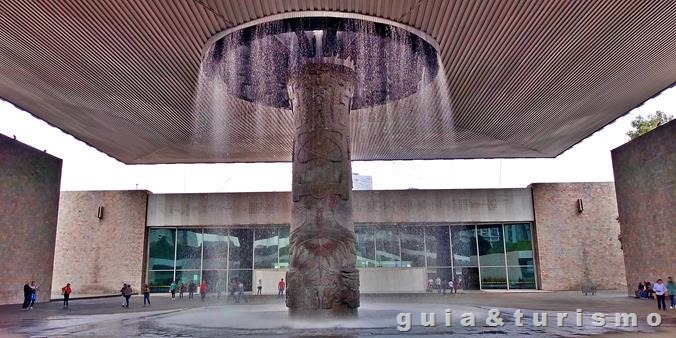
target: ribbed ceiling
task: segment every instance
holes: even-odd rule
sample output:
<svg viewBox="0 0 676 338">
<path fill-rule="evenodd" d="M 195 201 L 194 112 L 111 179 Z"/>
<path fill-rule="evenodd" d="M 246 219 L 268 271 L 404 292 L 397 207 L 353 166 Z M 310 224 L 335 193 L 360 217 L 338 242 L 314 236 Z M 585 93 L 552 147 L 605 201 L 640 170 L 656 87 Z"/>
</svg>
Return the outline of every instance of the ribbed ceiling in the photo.
<svg viewBox="0 0 676 338">
<path fill-rule="evenodd" d="M 378 1 L 244 0 L 101 1 L 51 0 L 0 1 L 0 97 L 123 162 L 137 163 L 290 161 L 291 157 L 291 112 L 231 100 L 221 116 L 194 113 L 193 105 L 203 47 L 209 38 L 227 28 L 275 14 L 299 11 L 341 11 L 381 17 L 413 27 L 431 36 L 439 45 L 447 89 L 434 86 L 422 89 L 423 94 L 386 105 L 352 112 L 352 160 L 520 157 L 554 157 L 676 81 L 676 1 L 518 1 L 382 0 Z M 447 92 L 452 109 L 448 109 L 429 93 Z"/>
</svg>

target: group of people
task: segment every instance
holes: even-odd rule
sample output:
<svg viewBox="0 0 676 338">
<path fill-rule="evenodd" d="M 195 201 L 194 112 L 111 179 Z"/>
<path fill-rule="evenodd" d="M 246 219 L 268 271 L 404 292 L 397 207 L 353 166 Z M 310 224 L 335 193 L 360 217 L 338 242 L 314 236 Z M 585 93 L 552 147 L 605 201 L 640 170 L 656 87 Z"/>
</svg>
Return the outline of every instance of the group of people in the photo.
<svg viewBox="0 0 676 338">
<path fill-rule="evenodd" d="M 648 281 L 644 282 L 640 282 L 635 292 L 636 298 L 641 298 L 648 299 L 653 298 L 657 300 L 658 310 L 666 311 L 666 304 L 665 300 L 668 296 L 670 303 L 669 309 L 672 309 L 676 308 L 676 284 L 671 276 L 669 276 L 666 284 L 664 284 L 662 279 L 658 279 L 653 285 Z"/>
<path fill-rule="evenodd" d="M 458 279 L 446 280 L 442 280 L 439 276 L 435 279 L 431 278 L 427 281 L 427 292 L 432 292 L 437 291 L 437 293 L 441 293 L 445 294 L 447 289 L 452 294 L 457 292 L 460 287 L 460 282 Z"/>
<path fill-rule="evenodd" d="M 187 285 L 182 282 L 178 284 L 173 280 L 169 288 L 171 295 L 172 300 L 176 300 L 176 293 L 179 292 L 179 299 L 184 299 L 184 293 L 188 291 L 188 299 L 194 299 L 194 296 L 198 289 L 198 285 L 191 280 Z M 199 286 L 199 292 L 203 301 L 206 296 L 208 286 L 207 286 L 207 282 L 203 281 Z"/>
<path fill-rule="evenodd" d="M 35 281 L 30 282 L 26 281 L 23 289 L 24 293 L 24 298 L 22 306 L 22 310 L 32 310 L 35 303 L 37 299 L 37 295 L 38 287 Z"/>
<path fill-rule="evenodd" d="M 176 300 L 176 293 L 178 292 L 178 298 L 183 299 L 185 291 L 188 291 L 188 299 L 193 299 L 198 287 L 192 280 L 187 285 L 181 282 L 177 284 L 176 281 L 172 281 L 169 287 L 172 300 Z M 226 301 L 234 300 L 236 303 L 240 303 L 240 299 L 248 303 L 248 299 L 246 298 L 244 285 L 243 281 L 236 279 L 232 279 L 228 285 L 226 291 L 228 294 Z M 201 300 L 205 299 L 208 289 L 207 281 L 202 281 L 199 286 L 199 289 Z M 278 297 L 283 297 L 286 287 L 283 277 L 278 283 Z M 262 280 L 260 279 L 256 282 L 257 295 L 262 295 Z M 223 288 L 216 285 L 217 298 L 220 299 L 221 293 Z"/>
<path fill-rule="evenodd" d="M 182 282 L 178 284 L 173 280 L 169 287 L 172 300 L 176 300 L 176 293 L 179 292 L 179 299 L 183 298 L 184 292 L 188 291 L 188 298 L 193 299 L 198 287 L 192 280 L 186 285 Z M 244 292 L 244 284 L 242 280 L 233 279 L 228 285 L 227 290 L 229 294 L 226 302 L 232 299 L 239 304 L 242 299 L 248 303 L 247 299 Z M 32 309 L 37 299 L 37 295 L 38 287 L 34 281 L 30 282 L 26 281 L 24 287 L 24 301 L 22 307 L 25 311 Z M 130 299 L 133 294 L 133 290 L 131 284 L 123 283 L 120 293 L 122 297 L 122 307 L 129 308 L 130 303 Z M 68 283 L 60 289 L 63 297 L 63 309 L 68 308 L 69 299 L 72 292 L 71 284 Z M 150 288 L 148 284 L 144 284 L 142 290 L 144 298 L 144 307 L 151 305 L 150 300 Z M 208 287 L 206 281 L 202 281 L 199 286 L 199 291 L 202 301 L 204 301 L 207 293 Z M 278 297 L 283 297 L 286 288 L 286 284 L 283 278 L 278 283 Z M 262 280 L 260 279 L 256 282 L 257 290 L 257 295 L 262 295 Z M 218 298 L 220 298 L 222 288 L 217 287 Z"/>
</svg>

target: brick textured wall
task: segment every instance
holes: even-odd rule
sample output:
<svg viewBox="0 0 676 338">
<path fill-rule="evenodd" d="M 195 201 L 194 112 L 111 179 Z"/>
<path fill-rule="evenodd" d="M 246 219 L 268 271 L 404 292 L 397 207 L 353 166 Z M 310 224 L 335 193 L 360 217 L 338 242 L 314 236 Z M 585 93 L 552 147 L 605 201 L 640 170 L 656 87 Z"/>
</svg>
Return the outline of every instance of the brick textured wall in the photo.
<svg viewBox="0 0 676 338">
<path fill-rule="evenodd" d="M 0 290 L 0 304 L 22 303 L 23 299 L 23 286 L 25 281 L 35 281 L 39 286 L 38 301 L 48 301 L 51 289 L 54 243 L 56 232 L 62 160 L 0 134 L 0 279 L 2 286 Z"/>
<path fill-rule="evenodd" d="M 141 287 L 145 248 L 144 241 L 148 191 L 139 190 L 137 191 L 100 191 L 62 192 L 59 212 L 54 265 L 53 287 L 55 291 L 70 281 L 73 288 L 73 297 L 95 295 L 117 294 L 123 282 L 131 283 L 134 290 L 139 292 Z M 104 214 L 102 219 L 97 219 L 97 210 L 99 206 L 104 206 Z"/>
<path fill-rule="evenodd" d="M 541 290 L 578 290 L 587 277 L 601 289 L 624 289 L 626 285 L 623 258 L 618 239 L 619 227 L 617 220 L 617 207 L 613 183 L 556 183 L 546 184 L 540 183 L 531 185 L 534 203 L 538 272 Z M 582 199 L 584 209 L 580 214 L 577 207 L 577 199 Z"/>
<path fill-rule="evenodd" d="M 633 290 L 641 280 L 654 281 L 658 278 L 664 278 L 670 275 L 676 277 L 676 119 L 612 151 L 612 157 L 625 263 L 626 268 L 628 292 L 633 296 Z"/>
</svg>

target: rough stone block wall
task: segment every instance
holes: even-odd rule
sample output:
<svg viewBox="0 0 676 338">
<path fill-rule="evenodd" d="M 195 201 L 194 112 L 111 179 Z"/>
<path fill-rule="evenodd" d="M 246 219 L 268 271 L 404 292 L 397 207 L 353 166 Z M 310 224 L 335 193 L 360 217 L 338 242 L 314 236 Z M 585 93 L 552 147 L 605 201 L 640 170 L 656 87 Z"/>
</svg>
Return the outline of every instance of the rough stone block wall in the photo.
<svg viewBox="0 0 676 338">
<path fill-rule="evenodd" d="M 617 221 L 617 207 L 613 183 L 540 183 L 531 185 L 533 195 L 535 219 L 535 239 L 537 250 L 537 271 L 540 288 L 544 290 L 579 290 L 583 282 L 588 278 L 600 289 L 624 289 L 626 285 L 623 258 L 619 240 L 619 225 Z M 577 199 L 583 200 L 583 212 L 578 212 Z"/>
<path fill-rule="evenodd" d="M 39 287 L 38 301 L 48 301 L 51 292 L 52 270 L 54 255 L 54 242 L 56 233 L 62 160 L 26 145 L 4 135 L 0 135 L 0 285 L 0 304 L 14 304 L 23 302 L 23 286 L 25 281 L 36 281 Z"/>
<path fill-rule="evenodd" d="M 62 192 L 59 212 L 54 264 L 53 290 L 58 291 L 66 283 L 72 283 L 73 297 L 118 294 L 123 282 L 131 283 L 135 292 L 140 291 L 143 272 L 145 248 L 145 228 L 148 192 L 143 190 L 133 191 L 98 191 Z M 103 219 L 97 218 L 98 206 L 103 206 Z M 53 296 L 59 296 L 55 291 Z"/>
<path fill-rule="evenodd" d="M 659 278 L 664 279 L 668 276 L 676 276 L 676 121 L 672 121 L 626 144 L 615 149 L 611 153 L 612 157 L 625 264 L 626 268 L 628 293 L 632 295 L 639 282 L 647 280 L 653 282 Z"/>
</svg>

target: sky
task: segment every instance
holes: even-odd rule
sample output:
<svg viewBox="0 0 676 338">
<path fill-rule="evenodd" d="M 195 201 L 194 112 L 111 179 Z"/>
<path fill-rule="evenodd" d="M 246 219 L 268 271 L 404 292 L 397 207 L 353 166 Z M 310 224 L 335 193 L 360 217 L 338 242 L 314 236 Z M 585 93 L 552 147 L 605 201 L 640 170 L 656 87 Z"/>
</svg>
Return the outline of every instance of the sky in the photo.
<svg viewBox="0 0 676 338">
<path fill-rule="evenodd" d="M 0 100 L 0 133 L 11 137 L 16 136 L 17 140 L 63 159 L 61 191 L 90 190 L 121 190 L 144 189 L 157 193 L 241 192 L 248 191 L 291 191 L 291 163 L 126 165 L 93 148 L 4 101 Z M 630 141 L 626 133 L 631 127 L 631 121 L 638 115 L 646 116 L 659 110 L 676 116 L 676 87 L 671 87 L 607 126 L 554 159 L 487 159 L 465 160 L 390 161 L 353 162 L 353 172 L 373 177 L 373 189 L 380 190 L 403 189 L 443 189 L 522 188 L 532 183 L 555 182 L 613 182 L 613 175 L 610 150 Z"/>
</svg>

